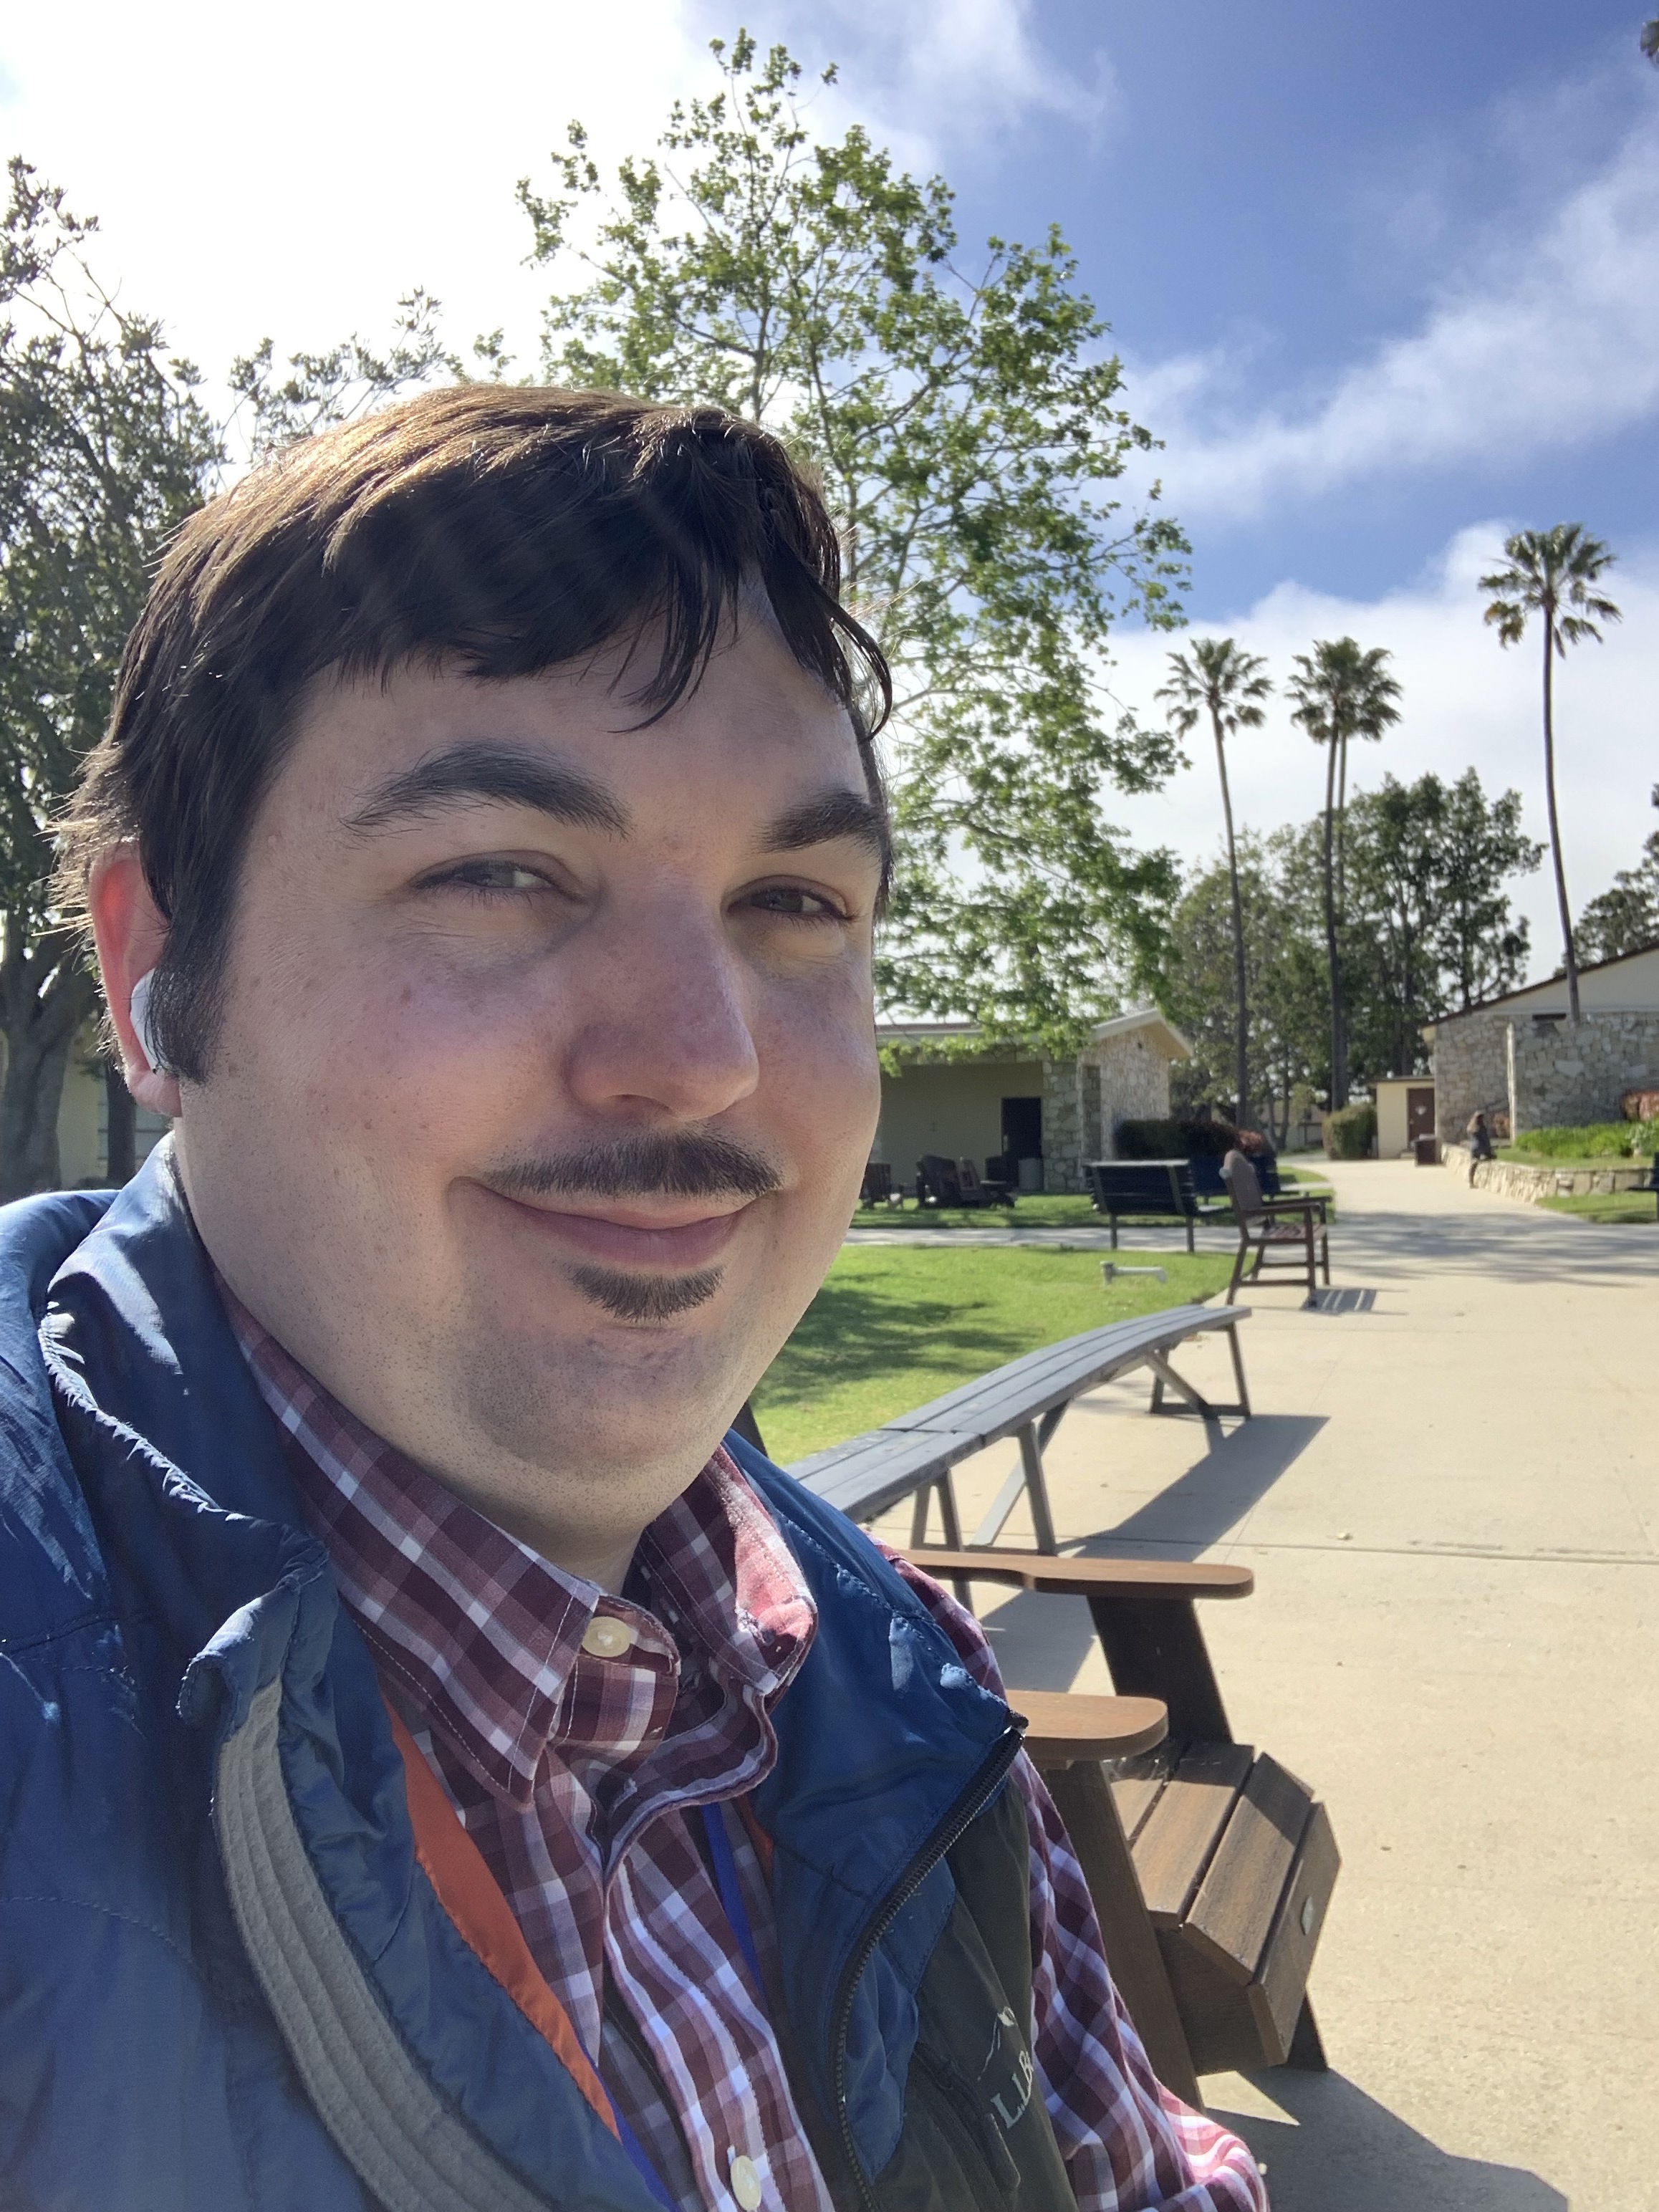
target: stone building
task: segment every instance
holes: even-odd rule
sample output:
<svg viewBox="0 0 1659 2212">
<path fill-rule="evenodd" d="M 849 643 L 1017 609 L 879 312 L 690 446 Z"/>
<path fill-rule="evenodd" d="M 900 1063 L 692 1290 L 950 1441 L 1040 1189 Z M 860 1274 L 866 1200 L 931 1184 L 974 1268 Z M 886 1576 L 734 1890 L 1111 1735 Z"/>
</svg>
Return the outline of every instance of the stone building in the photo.
<svg viewBox="0 0 1659 2212">
<path fill-rule="evenodd" d="M 1170 1065 L 1190 1054 L 1188 1042 L 1155 1010 L 1148 1007 L 1099 1024 L 1077 1057 L 1054 1060 L 1036 1053 L 973 1053 L 978 1030 L 967 1022 L 878 1023 L 878 1040 L 899 1055 L 899 1072 L 882 1074 L 882 1116 L 872 1158 L 891 1165 L 895 1183 L 908 1182 L 923 1152 L 972 1158 L 979 1167 L 995 1155 L 1022 1164 L 1017 1170 L 1022 1188 L 1077 1193 L 1085 1189 L 1084 1161 L 1114 1156 L 1114 1127 L 1122 1120 L 1164 1117 L 1170 1113 Z"/>
<path fill-rule="evenodd" d="M 1437 1131 L 1443 1143 L 1460 1139 L 1474 1110 L 1506 1115 L 1512 1132 L 1618 1120 L 1623 1091 L 1659 1086 L 1659 945 L 1587 967 L 1580 971 L 1581 1022 L 1576 1030 L 1568 1020 L 1565 977 L 1553 977 L 1425 1026 L 1435 1078 Z"/>
</svg>

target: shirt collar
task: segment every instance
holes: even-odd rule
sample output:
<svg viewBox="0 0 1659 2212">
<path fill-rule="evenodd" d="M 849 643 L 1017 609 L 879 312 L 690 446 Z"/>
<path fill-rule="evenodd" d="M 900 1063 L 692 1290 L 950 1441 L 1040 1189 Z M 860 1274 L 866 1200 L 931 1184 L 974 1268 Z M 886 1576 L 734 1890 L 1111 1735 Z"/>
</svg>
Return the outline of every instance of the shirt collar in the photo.
<svg viewBox="0 0 1659 2212">
<path fill-rule="evenodd" d="M 717 1450 L 682 1494 L 644 1530 L 622 1596 L 558 1568 L 485 1516 L 367 1427 L 302 1369 L 219 1280 L 226 1310 L 264 1399 L 283 1428 L 307 1520 L 329 1552 L 343 1598 L 398 1689 L 414 1700 L 494 1795 L 527 1805 L 545 1759 L 566 1745 L 576 1763 L 633 1764 L 673 1728 L 682 1668 L 706 1678 L 718 1694 L 764 1710 L 803 1664 L 816 1626 L 816 1608 L 797 1562 L 760 1498 L 724 1450 Z M 624 1621 L 636 1639 L 620 1660 L 605 1662 L 583 1643 L 600 1613 Z M 629 1671 L 628 1684 L 608 1680 L 618 1666 Z"/>
</svg>

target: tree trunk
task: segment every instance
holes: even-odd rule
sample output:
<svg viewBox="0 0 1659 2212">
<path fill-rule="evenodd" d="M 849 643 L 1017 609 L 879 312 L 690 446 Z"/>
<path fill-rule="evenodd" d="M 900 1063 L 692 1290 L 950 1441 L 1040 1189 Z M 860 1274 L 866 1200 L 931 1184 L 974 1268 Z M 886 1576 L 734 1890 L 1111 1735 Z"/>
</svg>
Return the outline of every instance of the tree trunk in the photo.
<svg viewBox="0 0 1659 2212">
<path fill-rule="evenodd" d="M 1323 844 L 1323 897 L 1331 1004 L 1331 1108 L 1336 1110 L 1347 1103 L 1346 1051 L 1334 896 L 1333 850 L 1338 740 L 1334 732 L 1329 742 Z"/>
<path fill-rule="evenodd" d="M 1544 637 L 1543 702 L 1547 799 L 1549 832 L 1564 946 L 1570 1022 L 1576 1028 L 1581 1021 L 1577 968 L 1564 863 L 1556 795 L 1553 721 L 1553 672 L 1555 636 L 1553 605 L 1545 607 Z"/>
<path fill-rule="evenodd" d="M 95 988 L 69 932 L 47 930 L 31 943 L 27 916 L 12 910 L 3 917 L 3 952 L 0 954 L 0 1027 L 6 1042 L 6 1066 L 0 1091 L 0 1201 L 58 1188 L 62 1180 L 57 1126 L 65 1073 L 76 1035 L 95 1001 Z"/>
<path fill-rule="evenodd" d="M 1246 954 L 1233 819 L 1223 732 L 1219 717 L 1212 708 L 1212 714 L 1220 777 L 1227 844 L 1234 951 L 1235 987 L 1237 1126 L 1242 1128 L 1249 1125 L 1248 999 Z"/>
<path fill-rule="evenodd" d="M 112 1057 L 103 1064 L 106 1111 L 106 1176 L 109 1184 L 116 1188 L 125 1184 L 136 1173 L 136 1103 L 127 1085 L 119 1061 Z"/>
<path fill-rule="evenodd" d="M 7 1024 L 7 1057 L 3 1085 L 0 1089 L 0 1201 L 58 1188 L 62 1182 L 57 1124 L 73 1032 L 53 1038 L 50 1025 L 23 1022 Z"/>
<path fill-rule="evenodd" d="M 1346 918 L 1346 876 L 1345 858 L 1346 793 L 1348 737 L 1345 729 L 1340 740 L 1335 829 L 1335 908 L 1339 935 Z"/>
</svg>

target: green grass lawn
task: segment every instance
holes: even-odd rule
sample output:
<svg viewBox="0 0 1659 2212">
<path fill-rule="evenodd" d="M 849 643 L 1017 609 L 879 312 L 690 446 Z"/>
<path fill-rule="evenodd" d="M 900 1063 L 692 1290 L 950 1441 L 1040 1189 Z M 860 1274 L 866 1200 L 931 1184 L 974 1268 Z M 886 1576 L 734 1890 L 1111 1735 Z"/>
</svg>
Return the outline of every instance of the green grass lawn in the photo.
<svg viewBox="0 0 1659 2212">
<path fill-rule="evenodd" d="M 908 1197 L 902 1206 L 860 1206 L 854 1214 L 853 1227 L 931 1231 L 955 1227 L 985 1228 L 988 1226 L 1032 1228 L 1098 1227 L 1103 1223 L 1087 1195 L 1031 1194 L 1020 1197 L 1014 1209 L 1001 1205 L 985 1208 L 921 1208 Z"/>
<path fill-rule="evenodd" d="M 755 1411 L 770 1455 L 785 1463 L 872 1427 L 1029 1351 L 1115 1320 L 1198 1300 L 1224 1289 L 1231 1273 L 1231 1255 L 1121 1252 L 1121 1262 L 1162 1265 L 1168 1278 L 1133 1277 L 1103 1285 L 1100 1254 L 1041 1247 L 905 1247 L 897 1245 L 843 1248 L 821 1291 L 755 1394 Z"/>
<path fill-rule="evenodd" d="M 1552 1197 L 1538 1201 L 1543 1208 L 1600 1223 L 1644 1224 L 1650 1228 L 1656 1227 L 1656 1195 L 1652 1191 L 1637 1190 L 1611 1194 L 1592 1194 Z"/>
</svg>

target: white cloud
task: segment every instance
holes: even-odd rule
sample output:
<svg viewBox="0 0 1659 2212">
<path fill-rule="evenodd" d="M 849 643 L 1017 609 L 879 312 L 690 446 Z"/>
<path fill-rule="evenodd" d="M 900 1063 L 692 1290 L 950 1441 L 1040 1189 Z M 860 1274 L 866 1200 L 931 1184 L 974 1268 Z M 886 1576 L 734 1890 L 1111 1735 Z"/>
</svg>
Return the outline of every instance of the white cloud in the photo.
<svg viewBox="0 0 1659 2212">
<path fill-rule="evenodd" d="M 1294 654 L 1315 640 L 1352 634 L 1363 645 L 1388 647 L 1403 690 L 1402 721 L 1377 745 L 1359 747 L 1350 769 L 1359 787 L 1375 787 L 1386 772 L 1408 781 L 1431 770 L 1447 778 L 1475 766 L 1489 793 L 1514 786 L 1523 793 L 1529 834 L 1546 839 L 1540 696 L 1541 647 L 1534 634 L 1507 651 L 1484 624 L 1477 578 L 1492 565 L 1509 525 L 1495 521 L 1460 532 L 1423 583 L 1367 604 L 1282 582 L 1241 617 L 1198 626 L 1199 634 L 1228 634 L 1267 659 L 1277 688 L 1263 730 L 1242 732 L 1231 745 L 1230 770 L 1237 817 L 1257 830 L 1312 818 L 1323 801 L 1323 755 L 1290 720 L 1282 689 Z M 1638 857 L 1641 842 L 1659 823 L 1648 801 L 1659 767 L 1659 560 L 1643 556 L 1619 567 L 1607 580 L 1626 619 L 1557 665 L 1558 781 L 1569 889 L 1575 913 Z M 1188 747 L 1192 764 L 1157 796 L 1117 803 L 1111 810 L 1142 844 L 1170 844 L 1190 861 L 1207 862 L 1219 848 L 1220 805 L 1212 748 L 1201 730 Z M 1152 696 L 1166 676 L 1166 654 L 1185 641 L 1127 632 L 1118 640 L 1115 688 L 1151 721 L 1160 716 Z M 1531 918 L 1534 974 L 1548 974 L 1559 957 L 1559 927 L 1547 868 L 1516 886 L 1516 906 Z"/>
<path fill-rule="evenodd" d="M 1650 416 L 1659 404 L 1659 138 L 1647 127 L 1632 133 L 1600 173 L 1570 193 L 1533 235 L 1487 264 L 1479 277 L 1443 294 L 1419 331 L 1389 342 L 1303 411 L 1265 411 L 1215 428 L 1239 371 L 1224 349 L 1155 366 L 1135 377 L 1135 406 L 1168 440 L 1162 471 L 1173 502 L 1184 518 L 1242 518 L 1380 474 L 1433 467 L 1513 464 L 1615 430 Z"/>
<path fill-rule="evenodd" d="M 821 0 L 799 19 L 830 58 L 840 58 L 859 112 L 878 115 L 905 139 L 904 159 L 931 163 L 930 146 L 954 144 L 1041 115 L 1053 115 L 1089 126 L 1097 125 L 1111 104 L 1112 82 L 1103 55 L 1097 58 L 1093 82 L 1084 82 L 1046 57 L 1033 34 L 1031 0 L 890 0 L 878 10 L 864 0 Z M 796 50 L 805 60 L 804 37 Z"/>
<path fill-rule="evenodd" d="M 433 0 L 412 0 L 392 14 L 364 0 L 297 0 L 278 15 L 199 0 L 158 0 L 149 8 L 88 0 L 75 9 L 9 9 L 0 33 L 0 67 L 17 89 L 3 116 L 5 150 L 21 152 L 103 225 L 102 266 L 120 278 L 125 299 L 155 314 L 211 375 L 269 331 L 286 348 L 385 330 L 396 296 L 418 283 L 440 295 L 454 341 L 505 321 L 520 352 L 533 356 L 545 281 L 521 266 L 530 234 L 512 196 L 520 174 L 550 182 L 545 155 L 580 115 L 605 157 L 653 138 L 669 101 L 702 75 L 707 52 L 684 0 L 633 0 L 599 9 L 577 0 L 501 0 L 477 22 Z"/>
<path fill-rule="evenodd" d="M 89 0 L 77 9 L 11 9 L 0 29 L 1 152 L 21 152 L 102 224 L 101 266 L 216 380 L 234 356 L 270 333 L 283 349 L 328 343 L 353 328 L 383 333 L 398 295 L 422 283 L 441 297 L 452 343 L 503 323 L 519 357 L 534 360 L 546 277 L 522 265 L 530 233 L 512 197 L 520 174 L 550 184 L 547 159 L 573 116 L 585 120 L 602 168 L 653 142 L 672 100 L 709 84 L 707 38 L 746 18 L 729 0 L 499 0 L 481 27 L 434 0 L 410 0 L 392 17 L 369 0 L 296 0 L 277 17 L 200 0 L 157 0 L 148 8 Z M 1037 112 L 1095 120 L 1104 96 L 1053 68 L 1032 36 L 1030 0 L 894 0 L 880 11 L 846 0 L 842 11 L 798 13 L 791 0 L 764 0 L 745 15 L 763 44 L 783 34 L 808 68 L 839 58 L 844 82 L 814 104 L 818 127 L 838 131 L 855 113 L 874 118 L 905 164 L 931 167 L 942 144 Z"/>
</svg>

